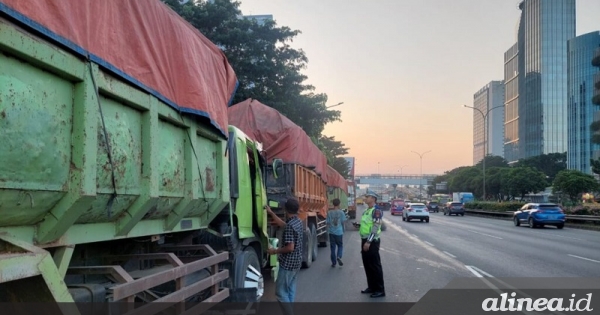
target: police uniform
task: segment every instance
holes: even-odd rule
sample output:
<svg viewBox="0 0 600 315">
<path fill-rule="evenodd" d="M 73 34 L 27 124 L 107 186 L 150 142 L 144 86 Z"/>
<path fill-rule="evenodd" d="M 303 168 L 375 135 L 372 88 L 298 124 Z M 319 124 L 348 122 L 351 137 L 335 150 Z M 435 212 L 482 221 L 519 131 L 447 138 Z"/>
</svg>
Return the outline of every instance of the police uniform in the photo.
<svg viewBox="0 0 600 315">
<path fill-rule="evenodd" d="M 365 271 L 368 284 L 368 288 L 360 292 L 363 293 L 370 293 L 372 297 L 380 297 L 385 296 L 384 282 L 382 268 L 379 252 L 380 244 L 380 238 L 382 219 L 383 214 L 381 210 L 376 208 L 374 206 L 365 210 L 362 216 L 359 231 L 361 239 L 361 251 L 363 264 Z M 366 242 L 370 242 L 369 250 L 366 253 L 362 248 Z"/>
</svg>

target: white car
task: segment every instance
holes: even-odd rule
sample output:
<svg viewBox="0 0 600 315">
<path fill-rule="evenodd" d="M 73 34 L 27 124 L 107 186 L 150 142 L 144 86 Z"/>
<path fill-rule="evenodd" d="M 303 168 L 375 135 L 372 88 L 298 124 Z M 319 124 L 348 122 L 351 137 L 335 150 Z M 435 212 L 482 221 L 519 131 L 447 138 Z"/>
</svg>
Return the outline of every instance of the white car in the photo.
<svg viewBox="0 0 600 315">
<path fill-rule="evenodd" d="M 429 211 L 424 203 L 408 203 L 406 208 L 404 209 L 402 219 L 404 221 L 410 221 L 413 219 L 417 219 L 421 221 L 429 222 Z"/>
</svg>

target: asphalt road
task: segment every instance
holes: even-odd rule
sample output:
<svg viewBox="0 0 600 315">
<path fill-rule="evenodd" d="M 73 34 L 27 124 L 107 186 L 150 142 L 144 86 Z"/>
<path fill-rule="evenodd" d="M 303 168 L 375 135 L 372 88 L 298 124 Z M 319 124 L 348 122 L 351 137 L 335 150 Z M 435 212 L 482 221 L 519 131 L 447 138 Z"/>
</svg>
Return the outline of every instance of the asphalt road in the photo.
<svg viewBox="0 0 600 315">
<path fill-rule="evenodd" d="M 403 222 L 399 216 L 395 217 L 386 212 L 385 217 L 388 228 L 382 233 L 381 254 L 387 297 L 374 300 L 359 292 L 367 286 L 360 253 L 360 239 L 356 230 L 351 227 L 344 236 L 344 266 L 332 268 L 329 256 L 329 248 L 319 248 L 319 256 L 310 269 L 302 269 L 299 275 L 296 301 L 301 302 L 358 302 L 363 301 L 384 302 L 417 302 L 429 289 L 442 288 L 455 277 L 478 277 L 482 276 L 505 277 L 600 277 L 600 232 L 565 228 L 561 230 L 551 227 L 540 229 L 531 229 L 526 226 L 516 227 L 509 221 L 477 217 L 444 216 L 440 213 L 431 213 L 430 223 L 412 222 Z M 274 289 L 271 279 L 267 283 L 264 301 L 274 300 Z"/>
<path fill-rule="evenodd" d="M 510 221 L 476 217 L 444 216 L 440 213 L 432 213 L 430 223 L 410 222 L 402 222 L 400 217 L 394 217 L 390 219 L 409 233 L 446 254 L 453 256 L 467 266 L 472 266 L 484 273 L 495 277 L 600 277 L 600 232 L 565 228 L 561 230 L 551 227 L 539 229 L 530 229 L 526 224 L 517 227 Z"/>
</svg>

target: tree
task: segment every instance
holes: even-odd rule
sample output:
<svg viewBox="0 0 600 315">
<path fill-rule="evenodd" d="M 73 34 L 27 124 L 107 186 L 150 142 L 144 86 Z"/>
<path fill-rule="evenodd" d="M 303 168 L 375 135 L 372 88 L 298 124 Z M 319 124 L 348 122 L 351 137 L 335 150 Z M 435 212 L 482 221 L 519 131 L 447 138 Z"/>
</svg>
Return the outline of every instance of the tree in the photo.
<svg viewBox="0 0 600 315">
<path fill-rule="evenodd" d="M 431 184 L 433 185 L 428 186 L 427 190 L 427 194 L 431 196 L 432 195 L 436 194 L 437 192 L 435 184 Z"/>
<path fill-rule="evenodd" d="M 429 186 L 428 192 L 430 195 L 437 193 L 435 189 L 436 184 L 443 183 L 441 182 L 446 182 L 448 186 L 448 190 L 442 192 L 447 193 L 449 193 L 451 183 L 453 178 L 462 170 L 470 168 L 471 167 L 466 166 L 462 166 L 451 170 L 450 171 L 446 171 L 444 175 L 438 176 L 434 178 L 430 187 Z"/>
<path fill-rule="evenodd" d="M 551 183 L 557 174 L 561 171 L 566 169 L 567 155 L 565 151 L 564 153 L 557 153 L 545 154 L 537 156 L 519 160 L 515 165 L 515 167 L 532 167 L 537 169 L 545 173 Z"/>
<path fill-rule="evenodd" d="M 576 201 L 578 195 L 585 192 L 594 191 L 598 189 L 599 187 L 598 183 L 593 176 L 576 170 L 564 170 L 559 172 L 553 182 L 553 193 L 563 193 L 568 195 L 571 201 Z"/>
<path fill-rule="evenodd" d="M 508 163 L 503 157 L 492 155 L 487 155 L 485 158 L 486 168 L 499 167 L 509 167 Z M 483 159 L 475 165 L 475 167 L 482 168 Z M 487 172 L 486 170 L 486 174 L 487 176 Z"/>
<path fill-rule="evenodd" d="M 599 175 L 600 175 L 600 159 L 594 160 L 595 159 L 590 159 L 590 164 L 592 168 L 592 173 Z"/>
<path fill-rule="evenodd" d="M 340 119 L 340 111 L 326 109 L 327 95 L 314 93 L 315 87 L 304 82 L 308 78 L 300 72 L 306 67 L 308 60 L 304 52 L 291 47 L 290 42 L 301 32 L 284 26 L 278 27 L 274 21 L 266 21 L 259 23 L 253 19 L 243 17 L 239 8 L 239 2 L 230 0 L 200 1 L 190 1 L 182 4 L 177 0 L 162 0 L 169 6 L 214 43 L 222 49 L 236 73 L 239 82 L 239 86 L 234 96 L 234 104 L 247 99 L 252 98 L 276 109 L 304 129 L 309 136 L 319 137 L 326 124 Z"/>
<path fill-rule="evenodd" d="M 508 177 L 511 169 L 508 167 L 493 167 L 486 170 L 486 191 L 488 194 L 496 196 L 499 199 L 503 199 L 504 195 L 506 195 L 506 180 Z"/>
<path fill-rule="evenodd" d="M 527 193 L 535 193 L 544 190 L 548 185 L 545 174 L 537 169 L 530 167 L 514 167 L 506 174 L 507 176 L 503 184 L 505 187 L 507 193 L 513 196 L 519 196 L 523 199 Z"/>
<path fill-rule="evenodd" d="M 477 184 L 480 188 L 482 181 L 481 177 L 482 173 L 480 169 L 473 167 L 466 167 L 461 169 L 454 175 L 449 183 L 449 190 L 454 192 L 465 191 L 470 191 L 477 190 Z"/>
</svg>

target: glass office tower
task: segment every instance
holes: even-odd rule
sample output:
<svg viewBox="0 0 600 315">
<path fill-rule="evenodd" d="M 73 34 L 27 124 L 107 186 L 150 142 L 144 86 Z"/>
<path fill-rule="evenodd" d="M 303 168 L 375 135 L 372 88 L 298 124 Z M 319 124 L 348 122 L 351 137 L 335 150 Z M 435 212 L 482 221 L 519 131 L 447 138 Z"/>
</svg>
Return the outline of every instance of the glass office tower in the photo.
<svg viewBox="0 0 600 315">
<path fill-rule="evenodd" d="M 519 158 L 525 158 L 552 153 L 562 153 L 567 151 L 567 41 L 575 36 L 575 0 L 525 0 L 520 3 L 521 15 L 518 38 L 519 94 L 518 114 L 519 150 Z"/>
<path fill-rule="evenodd" d="M 474 100 L 473 107 L 479 110 L 473 110 L 473 164 L 476 164 L 482 160 L 485 155 L 492 155 L 504 157 L 504 148 L 503 144 L 504 140 L 504 81 L 491 81 L 474 94 Z M 485 129 L 485 123 L 483 115 L 487 115 L 487 132 Z"/>
<path fill-rule="evenodd" d="M 594 93 L 594 79 L 596 74 L 600 73 L 600 69 L 593 66 L 591 62 L 595 54 L 597 48 L 600 47 L 600 32 L 597 31 L 576 37 L 568 41 L 568 112 L 567 116 L 568 122 L 568 146 L 567 165 L 568 169 L 572 169 L 591 174 L 590 160 L 593 156 L 593 152 L 600 150 L 600 145 L 592 144 L 591 139 L 592 133 L 590 129 L 595 113 L 600 110 L 599 106 L 591 104 Z"/>
<path fill-rule="evenodd" d="M 518 59 L 518 44 L 516 43 L 504 53 L 504 59 L 505 110 L 504 143 L 504 157 L 510 164 L 519 160 L 519 137 L 518 120 L 519 116 L 518 111 L 519 94 Z"/>
</svg>

